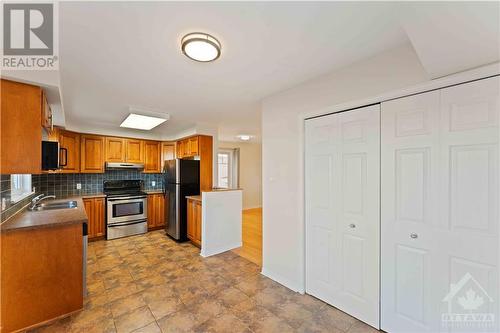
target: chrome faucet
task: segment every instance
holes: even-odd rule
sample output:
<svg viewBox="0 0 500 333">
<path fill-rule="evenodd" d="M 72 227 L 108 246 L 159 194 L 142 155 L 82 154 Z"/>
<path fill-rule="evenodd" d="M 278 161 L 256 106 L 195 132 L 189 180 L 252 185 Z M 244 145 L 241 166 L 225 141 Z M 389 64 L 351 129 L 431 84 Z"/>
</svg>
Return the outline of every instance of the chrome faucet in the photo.
<svg viewBox="0 0 500 333">
<path fill-rule="evenodd" d="M 54 199 L 56 198 L 55 195 L 49 195 L 45 196 L 44 194 L 40 194 L 32 199 L 31 202 L 30 206 L 28 208 L 29 211 L 31 211 L 35 210 L 39 203 L 44 200 L 49 199 Z"/>
</svg>

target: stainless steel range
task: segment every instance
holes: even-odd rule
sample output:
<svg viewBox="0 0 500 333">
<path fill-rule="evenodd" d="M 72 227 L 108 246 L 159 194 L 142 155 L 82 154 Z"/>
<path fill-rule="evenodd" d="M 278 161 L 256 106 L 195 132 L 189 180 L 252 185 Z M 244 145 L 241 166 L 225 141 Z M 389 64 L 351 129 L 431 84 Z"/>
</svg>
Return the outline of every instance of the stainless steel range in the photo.
<svg viewBox="0 0 500 333">
<path fill-rule="evenodd" d="M 147 194 L 142 191 L 143 184 L 143 180 L 111 180 L 104 182 L 103 190 L 106 195 L 106 207 L 107 239 L 114 239 L 147 232 Z"/>
</svg>

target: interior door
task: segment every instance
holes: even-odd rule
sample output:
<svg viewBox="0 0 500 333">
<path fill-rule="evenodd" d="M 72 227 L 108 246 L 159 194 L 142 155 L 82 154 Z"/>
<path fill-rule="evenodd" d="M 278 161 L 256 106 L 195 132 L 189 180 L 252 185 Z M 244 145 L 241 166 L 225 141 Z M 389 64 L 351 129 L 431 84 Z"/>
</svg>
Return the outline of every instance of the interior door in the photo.
<svg viewBox="0 0 500 333">
<path fill-rule="evenodd" d="M 381 247 L 381 305 L 381 328 L 388 332 L 498 332 L 498 265 L 499 261 L 498 164 L 499 81 L 496 77 L 382 103 L 381 132 L 382 230 Z M 493 314 L 497 321 L 484 326 L 477 326 L 485 323 L 474 323 L 470 326 L 450 320 L 449 314 L 475 314 Z"/>
<path fill-rule="evenodd" d="M 308 120 L 305 128 L 306 140 L 305 146 L 306 156 L 305 176 L 306 187 L 306 292 L 329 303 L 374 327 L 379 328 L 379 285 L 380 225 L 379 221 L 380 157 L 380 104 Z"/>
</svg>

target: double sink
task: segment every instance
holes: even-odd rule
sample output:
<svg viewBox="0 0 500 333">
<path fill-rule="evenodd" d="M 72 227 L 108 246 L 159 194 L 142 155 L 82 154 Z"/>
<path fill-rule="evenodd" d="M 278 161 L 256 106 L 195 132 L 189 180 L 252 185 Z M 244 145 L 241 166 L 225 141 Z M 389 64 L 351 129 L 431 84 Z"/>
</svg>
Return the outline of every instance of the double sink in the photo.
<svg viewBox="0 0 500 333">
<path fill-rule="evenodd" d="M 49 202 L 37 204 L 32 210 L 35 211 L 56 210 L 59 209 L 66 209 L 77 208 L 77 202 L 73 200 L 71 201 L 67 201 Z"/>
</svg>

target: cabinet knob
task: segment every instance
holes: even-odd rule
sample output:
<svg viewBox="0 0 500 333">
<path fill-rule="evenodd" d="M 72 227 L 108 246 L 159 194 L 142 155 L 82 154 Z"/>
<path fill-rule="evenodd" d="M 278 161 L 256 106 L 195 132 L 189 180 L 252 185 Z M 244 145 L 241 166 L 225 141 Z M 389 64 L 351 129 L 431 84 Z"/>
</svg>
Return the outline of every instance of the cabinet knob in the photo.
<svg viewBox="0 0 500 333">
<path fill-rule="evenodd" d="M 410 236 L 410 238 L 415 239 L 419 238 L 418 237 L 418 234 L 414 233 L 411 233 Z"/>
</svg>

